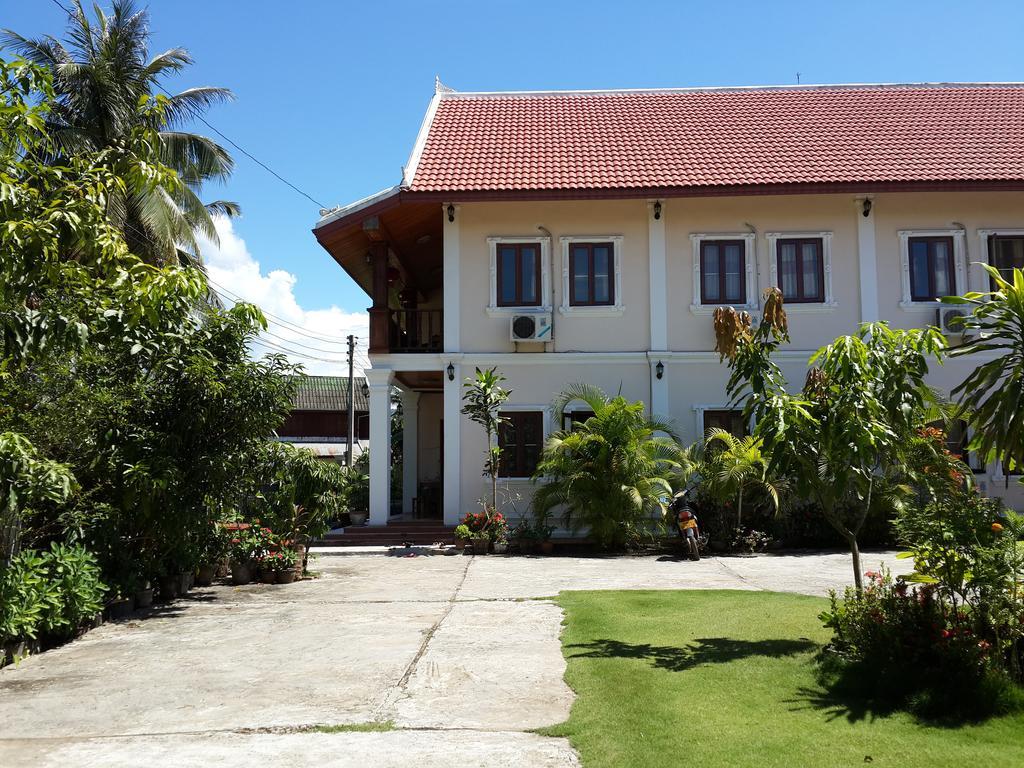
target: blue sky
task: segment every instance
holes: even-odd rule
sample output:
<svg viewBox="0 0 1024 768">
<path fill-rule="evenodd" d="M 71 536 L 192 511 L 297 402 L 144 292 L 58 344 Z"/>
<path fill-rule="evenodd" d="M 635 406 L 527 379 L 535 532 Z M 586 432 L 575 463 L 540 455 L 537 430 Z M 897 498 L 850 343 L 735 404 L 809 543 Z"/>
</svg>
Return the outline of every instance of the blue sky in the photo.
<svg viewBox="0 0 1024 768">
<path fill-rule="evenodd" d="M 179 45 L 190 50 L 197 64 L 166 87 L 174 90 L 199 84 L 231 87 L 238 100 L 210 111 L 208 118 L 216 127 L 316 199 L 330 206 L 346 203 L 398 182 L 432 91 L 435 73 L 456 90 L 490 90 L 775 84 L 802 83 L 1024 80 L 1021 37 L 1024 8 L 1019 2 L 735 2 L 571 2 L 520 0 L 362 3 L 333 0 L 151 0 L 153 51 Z M 220 275 L 242 293 L 252 281 L 261 282 L 251 298 L 325 337 L 342 334 L 369 302 L 315 242 L 310 232 L 319 209 L 235 151 L 238 168 L 225 189 L 209 189 L 204 197 L 238 200 L 245 214 L 228 232 L 231 249 Z M 0 0 L 0 25 L 30 36 L 61 33 L 65 17 L 51 0 Z"/>
</svg>

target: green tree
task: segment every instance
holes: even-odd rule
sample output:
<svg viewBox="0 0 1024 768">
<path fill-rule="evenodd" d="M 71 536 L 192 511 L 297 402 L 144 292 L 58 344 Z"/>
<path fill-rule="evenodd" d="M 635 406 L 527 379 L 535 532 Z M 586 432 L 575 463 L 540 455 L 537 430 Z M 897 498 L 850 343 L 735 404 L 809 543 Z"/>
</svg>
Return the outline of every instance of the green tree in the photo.
<svg viewBox="0 0 1024 768">
<path fill-rule="evenodd" d="M 734 401 L 745 400 L 745 413 L 756 418 L 756 434 L 770 458 L 770 473 L 787 478 L 797 495 L 816 502 L 827 522 L 846 540 L 851 553 L 856 589 L 862 590 L 863 581 L 857 537 L 871 508 L 883 500 L 896 505 L 899 499 L 899 481 L 907 476 L 906 451 L 924 422 L 925 405 L 935 397 L 924 382 L 929 359 L 942 360 L 947 343 L 937 329 L 892 330 L 884 323 L 864 323 L 856 335 L 842 336 L 813 354 L 802 393 L 788 393 L 784 376 L 771 357 L 788 332 L 781 294 L 771 288 L 766 296 L 764 318 L 755 332 L 748 318 L 726 309 L 716 311 L 716 331 L 720 329 L 718 349 L 730 362 L 731 374 L 727 390 Z"/>
<path fill-rule="evenodd" d="M 123 232 L 130 250 L 160 264 L 182 257 L 196 263 L 199 256 L 196 231 L 216 241 L 211 211 L 232 215 L 238 212 L 238 205 L 221 200 L 205 206 L 196 193 L 205 181 L 227 179 L 234 166 L 228 151 L 209 138 L 181 128 L 209 108 L 233 97 L 229 90 L 213 87 L 194 87 L 168 97 L 159 92 L 162 79 L 185 69 L 193 62 L 186 49 L 174 48 L 149 57 L 149 12 L 136 9 L 133 0 L 115 0 L 109 15 L 95 5 L 95 21 L 89 18 L 79 0 L 74 0 L 64 43 L 51 35 L 38 39 L 28 39 L 9 29 L 0 34 L 0 43 L 50 72 L 55 98 L 46 117 L 46 129 L 53 143 L 36 149 L 47 162 L 62 166 L 72 157 L 124 147 L 139 127 L 154 131 L 160 164 L 174 171 L 181 183 L 129 188 L 110 194 L 106 202 L 108 216 Z"/>
<path fill-rule="evenodd" d="M 995 287 L 993 291 L 985 293 L 972 292 L 959 297 L 945 297 L 942 302 L 973 306 L 973 312 L 963 320 L 964 329 L 971 332 L 966 343 L 951 350 L 950 357 L 957 357 L 985 353 L 996 353 L 995 357 L 974 370 L 952 393 L 964 410 L 975 431 L 969 449 L 977 451 L 986 461 L 1000 460 L 1008 472 L 1024 467 L 1024 270 L 1014 268 L 1007 276 L 988 265 L 983 265 L 990 275 Z"/>
<path fill-rule="evenodd" d="M 497 510 L 497 479 L 500 466 L 501 450 L 497 438 L 500 427 L 506 420 L 500 415 L 500 408 L 508 399 L 511 393 L 500 385 L 506 379 L 493 368 L 482 370 L 477 367 L 474 378 L 466 378 L 464 386 L 462 414 L 466 416 L 473 422 L 483 427 L 487 442 L 483 472 L 483 476 L 491 478 L 491 497 L 488 511 L 492 513 Z"/>
<path fill-rule="evenodd" d="M 621 396 L 610 398 L 597 387 L 581 383 L 568 387 L 553 403 L 552 410 L 556 418 L 561 419 L 567 407 L 576 400 L 586 404 L 595 415 L 569 430 L 555 432 L 547 441 L 535 476 L 537 480 L 543 478 L 533 498 L 534 510 L 542 518 L 562 506 L 565 526 L 573 530 L 587 529 L 598 544 L 607 549 L 620 549 L 648 534 L 653 520 L 663 518 L 673 491 L 672 483 L 685 470 L 683 454 L 674 437 L 671 425 L 648 418 L 642 402 L 631 403 Z"/>
<path fill-rule="evenodd" d="M 767 495 L 776 511 L 779 507 L 779 485 L 770 481 L 768 476 L 769 462 L 761 450 L 762 440 L 754 436 L 737 437 L 722 429 L 714 428 L 709 431 L 706 439 L 705 458 L 707 465 L 706 475 L 714 492 L 720 495 L 737 498 L 736 528 L 742 528 L 742 520 L 744 497 L 746 493 L 761 490 Z"/>
</svg>

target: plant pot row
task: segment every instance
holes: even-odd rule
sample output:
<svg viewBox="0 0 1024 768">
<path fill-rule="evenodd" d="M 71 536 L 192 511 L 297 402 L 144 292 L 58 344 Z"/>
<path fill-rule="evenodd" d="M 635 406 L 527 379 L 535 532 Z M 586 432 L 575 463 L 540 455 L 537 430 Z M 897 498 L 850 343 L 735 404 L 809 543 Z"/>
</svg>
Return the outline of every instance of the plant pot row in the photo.
<svg viewBox="0 0 1024 768">
<path fill-rule="evenodd" d="M 296 568 L 290 568 L 286 570 L 266 570 L 258 569 L 251 564 L 243 563 L 232 563 L 230 567 L 232 584 L 237 586 L 251 583 L 254 579 L 266 584 L 291 584 L 300 576 Z"/>
</svg>

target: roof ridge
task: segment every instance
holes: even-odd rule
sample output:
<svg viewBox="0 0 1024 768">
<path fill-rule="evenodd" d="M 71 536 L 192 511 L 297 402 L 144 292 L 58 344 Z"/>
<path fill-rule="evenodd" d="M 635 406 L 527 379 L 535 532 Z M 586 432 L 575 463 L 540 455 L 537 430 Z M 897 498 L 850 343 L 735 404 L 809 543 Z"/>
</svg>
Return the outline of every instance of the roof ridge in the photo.
<svg viewBox="0 0 1024 768">
<path fill-rule="evenodd" d="M 1024 81 L 924 81 L 918 82 L 794 84 L 788 85 L 747 85 L 631 88 L 526 90 L 496 91 L 458 91 L 449 89 L 434 94 L 444 100 L 489 97 L 620 95 L 695 93 L 790 91 L 919 89 L 994 88 L 1024 88 Z"/>
</svg>

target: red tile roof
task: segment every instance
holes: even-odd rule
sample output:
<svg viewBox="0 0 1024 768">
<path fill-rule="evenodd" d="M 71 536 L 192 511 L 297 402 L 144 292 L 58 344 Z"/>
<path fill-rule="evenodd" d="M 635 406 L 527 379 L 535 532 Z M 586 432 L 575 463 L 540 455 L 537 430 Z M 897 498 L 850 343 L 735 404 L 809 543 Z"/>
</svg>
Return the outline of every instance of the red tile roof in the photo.
<svg viewBox="0 0 1024 768">
<path fill-rule="evenodd" d="M 1000 183 L 1024 181 L 1024 85 L 820 86 L 816 87 L 624 92 L 505 94 L 441 93 L 418 162 L 407 188 L 411 192 L 469 192 L 478 191 L 698 189 L 768 185 L 852 185 L 868 183 Z"/>
</svg>

